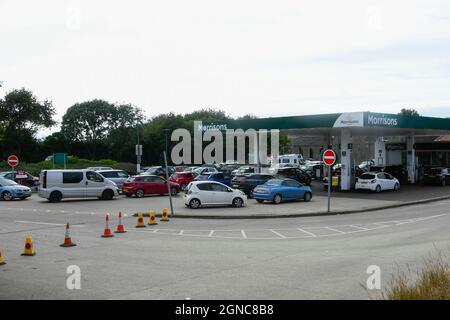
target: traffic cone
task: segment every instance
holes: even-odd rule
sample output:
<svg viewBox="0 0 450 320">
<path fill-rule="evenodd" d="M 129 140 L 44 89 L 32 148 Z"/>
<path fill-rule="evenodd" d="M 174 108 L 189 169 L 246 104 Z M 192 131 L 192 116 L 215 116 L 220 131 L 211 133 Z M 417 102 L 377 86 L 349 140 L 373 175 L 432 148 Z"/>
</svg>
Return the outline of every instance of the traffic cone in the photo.
<svg viewBox="0 0 450 320">
<path fill-rule="evenodd" d="M 157 225 L 158 223 L 156 221 L 155 217 L 155 213 L 154 211 L 150 211 L 149 216 L 149 220 L 148 225 Z"/>
<path fill-rule="evenodd" d="M 65 236 L 64 243 L 59 246 L 64 247 L 71 247 L 76 246 L 76 244 L 72 242 L 69 231 L 70 227 L 68 222 L 66 225 L 66 231 Z"/>
<path fill-rule="evenodd" d="M 119 220 L 116 231 L 114 232 L 117 233 L 125 233 L 124 227 L 122 221 L 122 214 L 123 213 L 119 212 Z"/>
<path fill-rule="evenodd" d="M 0 265 L 5 265 L 6 263 L 4 260 L 4 259 L 0 250 Z"/>
<path fill-rule="evenodd" d="M 168 212 L 167 208 L 164 208 L 162 214 L 161 221 L 168 222 L 169 220 Z"/>
<path fill-rule="evenodd" d="M 144 222 L 143 214 L 142 213 L 138 213 L 138 219 L 137 223 L 136 228 L 142 228 L 146 227 L 145 223 Z"/>
<path fill-rule="evenodd" d="M 31 236 L 28 237 L 26 237 L 24 251 L 22 254 L 22 256 L 33 256 L 37 253 L 34 251 L 33 240 Z"/>
<path fill-rule="evenodd" d="M 111 232 L 110 228 L 109 227 L 109 214 L 107 214 L 105 220 L 105 226 L 104 233 L 101 237 L 107 238 L 108 237 L 114 237 L 114 236 Z"/>
</svg>

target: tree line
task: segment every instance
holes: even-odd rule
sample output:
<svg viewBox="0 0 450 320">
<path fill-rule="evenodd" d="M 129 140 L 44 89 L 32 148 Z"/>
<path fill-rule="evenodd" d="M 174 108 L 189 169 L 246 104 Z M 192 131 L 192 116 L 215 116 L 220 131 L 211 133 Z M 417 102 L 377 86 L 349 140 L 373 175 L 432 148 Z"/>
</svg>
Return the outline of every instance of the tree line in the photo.
<svg viewBox="0 0 450 320">
<path fill-rule="evenodd" d="M 66 152 L 71 155 L 90 160 L 111 159 L 120 162 L 136 162 L 135 147 L 138 141 L 143 145 L 144 153 L 142 160 L 142 164 L 160 164 L 162 160 L 161 154 L 166 144 L 164 129 L 174 130 L 178 128 L 184 128 L 192 132 L 194 121 L 215 122 L 234 119 L 221 110 L 203 109 L 184 114 L 166 113 L 147 119 L 141 109 L 130 104 L 117 104 L 98 99 L 77 103 L 67 109 L 60 124 L 60 130 L 42 139 L 36 137 L 39 130 L 54 127 L 58 124 L 54 119 L 56 112 L 52 102 L 48 100 L 39 101 L 37 97 L 29 90 L 23 88 L 8 92 L 0 101 L 0 153 L 3 160 L 10 154 L 18 154 L 23 162 L 39 162 L 55 152 Z M 252 115 L 246 115 L 236 119 L 249 119 L 256 117 Z"/>
</svg>

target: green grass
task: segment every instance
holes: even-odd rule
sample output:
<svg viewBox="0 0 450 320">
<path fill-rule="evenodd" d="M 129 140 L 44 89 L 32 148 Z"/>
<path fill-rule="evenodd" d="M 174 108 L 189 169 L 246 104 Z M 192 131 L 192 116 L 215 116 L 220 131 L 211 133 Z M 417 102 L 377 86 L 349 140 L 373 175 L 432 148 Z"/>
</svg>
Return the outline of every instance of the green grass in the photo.
<svg viewBox="0 0 450 320">
<path fill-rule="evenodd" d="M 447 258 L 441 254 L 437 254 L 439 256 L 426 259 L 423 268 L 413 273 L 409 268 L 407 272 L 399 271 L 392 278 L 387 287 L 382 295 L 382 299 L 391 300 L 450 300 L 450 265 Z"/>
</svg>

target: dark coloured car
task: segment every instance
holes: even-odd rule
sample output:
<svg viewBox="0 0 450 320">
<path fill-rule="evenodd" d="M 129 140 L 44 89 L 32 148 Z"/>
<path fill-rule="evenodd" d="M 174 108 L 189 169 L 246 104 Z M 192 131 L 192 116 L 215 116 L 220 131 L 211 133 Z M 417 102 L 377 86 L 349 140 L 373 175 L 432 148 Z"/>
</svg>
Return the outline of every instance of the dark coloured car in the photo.
<svg viewBox="0 0 450 320">
<path fill-rule="evenodd" d="M 312 178 L 311 177 L 308 173 L 301 169 L 297 168 L 282 168 L 278 170 L 275 176 L 275 177 L 280 178 L 286 178 L 293 179 L 301 183 L 306 185 L 310 185 L 311 183 Z"/>
<path fill-rule="evenodd" d="M 240 189 L 250 197 L 253 197 L 253 192 L 254 188 L 258 185 L 261 185 L 265 183 L 269 180 L 274 178 L 274 176 L 269 174 L 246 174 L 248 175 L 236 176 L 231 180 L 231 187 L 236 189 Z"/>
<path fill-rule="evenodd" d="M 166 180 L 158 176 L 154 175 L 142 175 L 140 176 L 135 176 L 130 178 L 123 184 L 122 191 L 128 198 L 134 195 L 138 198 L 141 198 L 148 194 L 159 194 L 163 195 L 168 193 L 168 188 Z M 180 185 L 176 183 L 170 182 L 171 192 L 173 196 L 180 192 Z"/>
<path fill-rule="evenodd" d="M 150 167 L 146 172 L 145 170 L 145 174 L 152 175 L 156 175 L 161 177 L 164 178 L 166 177 L 166 172 L 164 167 L 160 166 L 153 166 L 155 167 Z M 169 176 L 172 175 L 175 171 L 176 170 L 172 167 L 168 166 L 168 172 Z"/>
<path fill-rule="evenodd" d="M 450 184 L 450 176 L 449 169 L 440 167 L 438 168 L 431 168 L 427 170 L 424 174 L 423 178 L 423 182 L 427 184 L 433 184 L 438 185 L 445 186 Z"/>
</svg>

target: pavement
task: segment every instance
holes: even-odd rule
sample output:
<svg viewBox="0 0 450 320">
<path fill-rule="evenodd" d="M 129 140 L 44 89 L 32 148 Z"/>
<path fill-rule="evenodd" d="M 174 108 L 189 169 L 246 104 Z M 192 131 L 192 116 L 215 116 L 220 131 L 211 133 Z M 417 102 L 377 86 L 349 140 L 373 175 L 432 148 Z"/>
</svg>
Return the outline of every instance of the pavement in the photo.
<svg viewBox="0 0 450 320">
<path fill-rule="evenodd" d="M 0 249 L 7 264 L 0 267 L 0 299 L 249 299 L 367 299 L 378 298 L 390 279 L 398 270 L 419 269 L 427 256 L 441 252 L 449 256 L 450 244 L 449 226 L 450 222 L 450 199 L 408 206 L 348 215 L 262 219 L 179 219 L 177 215 L 165 223 L 158 220 L 158 225 L 139 229 L 135 228 L 136 218 L 129 216 L 136 208 L 153 202 L 155 198 L 107 201 L 65 201 L 56 205 L 34 198 L 28 200 L 0 203 Z M 127 233 L 117 234 L 112 238 L 102 238 L 105 212 L 111 212 L 111 228 L 116 228 L 119 209 L 127 213 L 123 220 Z M 367 268 L 372 265 L 380 266 L 382 290 L 369 290 L 365 285 L 368 277 Z M 68 277 L 67 268 L 74 265 L 81 269 L 81 290 L 69 290 L 66 285 Z M 22 257 L 25 236 L 33 236 L 37 254 L 33 257 Z M 64 237 L 64 226 L 66 222 L 72 223 L 71 236 L 77 247 L 61 248 Z M 287 205 L 264 205 L 281 209 Z M 286 204 L 301 207 L 305 203 Z M 241 210 L 216 208 L 207 210 Z M 362 193 L 362 197 L 373 197 Z"/>
</svg>

